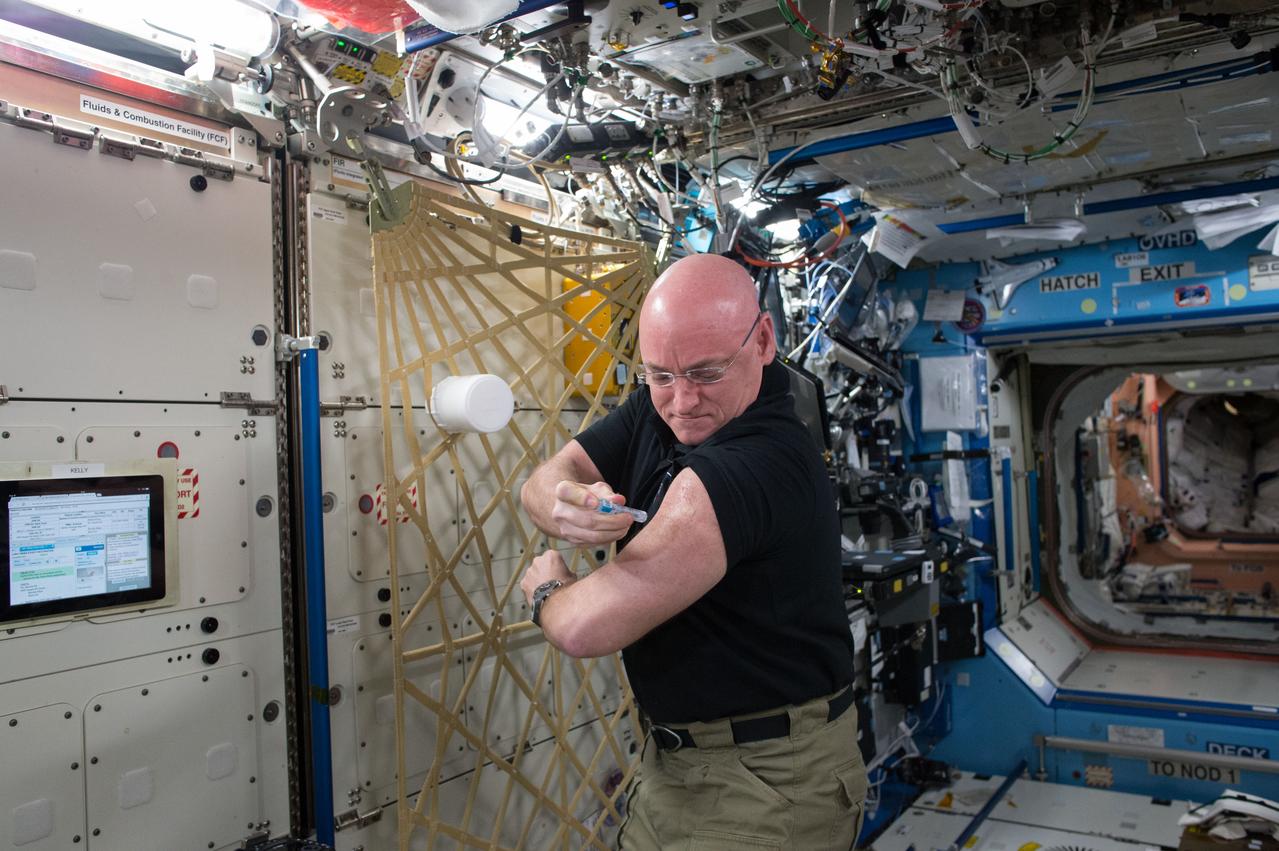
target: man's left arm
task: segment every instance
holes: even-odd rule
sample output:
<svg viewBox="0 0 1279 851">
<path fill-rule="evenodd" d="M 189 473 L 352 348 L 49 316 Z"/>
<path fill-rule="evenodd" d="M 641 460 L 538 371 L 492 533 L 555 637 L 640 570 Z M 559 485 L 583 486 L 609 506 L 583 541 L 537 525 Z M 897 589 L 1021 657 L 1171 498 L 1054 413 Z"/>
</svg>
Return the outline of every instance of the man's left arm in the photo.
<svg viewBox="0 0 1279 851">
<path fill-rule="evenodd" d="M 674 478 L 657 512 L 614 560 L 578 580 L 569 572 L 560 554 L 552 549 L 537 558 L 523 577 L 522 588 L 530 603 L 534 588 L 554 578 L 566 583 L 544 601 L 539 620 L 549 642 L 567 654 L 579 658 L 603 656 L 621 650 L 697 601 L 726 575 L 727 559 L 723 537 L 710 497 L 702 481 L 692 469 L 685 469 Z"/>
</svg>

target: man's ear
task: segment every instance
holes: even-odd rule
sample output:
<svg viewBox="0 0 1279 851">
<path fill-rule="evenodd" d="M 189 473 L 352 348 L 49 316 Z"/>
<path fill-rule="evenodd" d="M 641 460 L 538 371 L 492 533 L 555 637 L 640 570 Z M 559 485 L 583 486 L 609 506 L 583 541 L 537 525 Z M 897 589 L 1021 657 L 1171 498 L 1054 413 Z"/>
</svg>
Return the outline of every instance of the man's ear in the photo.
<svg viewBox="0 0 1279 851">
<path fill-rule="evenodd" d="M 766 311 L 760 323 L 763 332 L 761 336 L 762 346 L 760 350 L 761 357 L 764 363 L 770 362 L 775 356 L 777 352 L 776 337 L 776 332 L 773 323 L 773 318 L 771 313 Z"/>
</svg>

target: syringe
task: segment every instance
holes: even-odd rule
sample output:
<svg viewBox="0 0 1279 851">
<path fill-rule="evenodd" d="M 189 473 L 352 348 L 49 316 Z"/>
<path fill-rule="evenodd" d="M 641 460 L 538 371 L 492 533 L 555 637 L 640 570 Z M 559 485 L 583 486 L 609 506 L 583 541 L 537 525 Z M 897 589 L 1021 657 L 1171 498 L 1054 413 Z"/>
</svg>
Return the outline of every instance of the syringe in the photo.
<svg viewBox="0 0 1279 851">
<path fill-rule="evenodd" d="M 623 513 L 629 514 L 634 518 L 635 522 L 642 523 L 646 521 L 648 516 L 645 511 L 620 505 L 607 500 L 601 500 L 596 510 L 600 513 L 606 514 Z"/>
</svg>

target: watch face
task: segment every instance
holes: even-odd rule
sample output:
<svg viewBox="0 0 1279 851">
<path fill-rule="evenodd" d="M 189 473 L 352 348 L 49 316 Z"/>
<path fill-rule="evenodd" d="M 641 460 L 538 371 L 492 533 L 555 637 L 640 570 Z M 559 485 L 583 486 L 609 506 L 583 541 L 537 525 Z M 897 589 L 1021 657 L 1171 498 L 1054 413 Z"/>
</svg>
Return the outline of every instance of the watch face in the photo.
<svg viewBox="0 0 1279 851">
<path fill-rule="evenodd" d="M 550 593 L 562 586 L 563 582 L 559 580 L 551 580 L 537 587 L 533 593 L 531 619 L 534 624 L 540 626 L 540 614 L 543 603 Z"/>
</svg>

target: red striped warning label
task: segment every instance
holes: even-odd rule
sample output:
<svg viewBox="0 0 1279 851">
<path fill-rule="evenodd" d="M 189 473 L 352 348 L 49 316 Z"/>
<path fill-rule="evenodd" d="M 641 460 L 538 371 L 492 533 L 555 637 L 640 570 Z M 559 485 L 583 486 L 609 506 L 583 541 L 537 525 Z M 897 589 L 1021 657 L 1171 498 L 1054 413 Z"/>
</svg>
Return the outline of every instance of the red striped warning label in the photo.
<svg viewBox="0 0 1279 851">
<path fill-rule="evenodd" d="M 387 499 L 386 491 L 383 483 L 378 483 L 375 489 L 374 501 L 378 523 L 384 526 L 388 525 L 388 517 L 386 505 Z M 409 501 L 415 511 L 419 508 L 418 488 L 416 482 L 408 488 Z M 407 523 L 410 519 L 404 505 L 401 503 L 396 505 L 396 521 L 400 523 Z"/>
<path fill-rule="evenodd" d="M 193 468 L 179 469 L 177 475 L 176 500 L 179 519 L 192 519 L 199 516 L 199 479 L 197 471 Z"/>
</svg>

